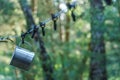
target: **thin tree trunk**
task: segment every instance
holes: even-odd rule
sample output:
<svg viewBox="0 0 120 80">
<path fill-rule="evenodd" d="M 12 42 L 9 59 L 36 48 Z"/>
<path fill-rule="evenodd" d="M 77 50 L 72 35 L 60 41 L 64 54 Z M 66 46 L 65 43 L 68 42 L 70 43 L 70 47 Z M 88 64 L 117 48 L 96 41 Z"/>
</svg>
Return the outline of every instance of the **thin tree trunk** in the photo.
<svg viewBox="0 0 120 80">
<path fill-rule="evenodd" d="M 37 4 L 38 0 L 31 0 L 31 5 L 32 5 L 31 9 L 32 7 L 32 12 L 35 13 L 37 12 Z"/>
<path fill-rule="evenodd" d="M 120 17 L 120 0 L 116 1 L 118 2 L 118 7 L 119 15 Z"/>
<path fill-rule="evenodd" d="M 18 70 L 15 68 L 15 74 L 16 80 L 19 80 Z"/>
<path fill-rule="evenodd" d="M 60 19 L 59 22 L 60 20 L 59 25 L 60 27 L 59 30 L 60 28 L 59 33 L 60 41 L 62 42 L 63 41 L 62 34 L 63 36 L 62 27 L 62 21 Z"/>
<path fill-rule="evenodd" d="M 105 48 L 104 35 L 103 37 L 104 33 L 104 28 L 103 30 L 104 24 L 104 15 L 103 11 L 104 9 L 103 5 L 102 0 L 90 0 L 91 10 L 91 50 L 92 54 L 91 54 L 90 69 L 90 80 L 107 80 L 106 65 L 106 61 Z"/>
<path fill-rule="evenodd" d="M 63 74 L 63 79 L 65 80 L 69 80 L 68 70 L 65 65 L 64 60 L 65 59 L 69 59 L 69 57 L 68 56 L 64 56 L 70 53 L 69 42 L 69 38 L 70 32 L 69 34 L 70 25 L 69 27 L 70 21 L 70 17 L 67 13 L 66 17 L 66 21 L 65 30 L 65 43 L 67 47 L 68 48 L 64 50 L 64 53 L 67 53 L 64 55 L 61 54 L 61 58 L 65 58 L 63 59 L 62 60 L 62 66 L 63 72 L 62 70 Z"/>
<path fill-rule="evenodd" d="M 69 42 L 69 38 L 70 34 L 69 29 L 70 31 L 70 24 L 69 26 L 70 22 L 70 16 L 68 15 L 67 14 L 66 19 L 67 21 L 65 29 L 67 31 L 65 32 L 66 38 L 65 36 L 66 42 Z"/>
<path fill-rule="evenodd" d="M 47 13 L 53 14 L 52 13 L 54 12 L 53 9 L 54 11 L 53 7 L 54 9 L 53 5 L 52 0 L 48 0 L 50 1 L 46 0 L 47 5 L 46 6 L 47 8 L 51 8 L 49 9 L 48 9 Z M 50 33 L 52 43 L 51 44 L 51 49 L 52 53 L 55 53 L 55 48 L 54 43 L 55 41 L 53 32 Z M 52 29 L 53 30 L 54 30 L 53 27 L 55 25 L 51 25 Z"/>
<path fill-rule="evenodd" d="M 79 75 L 80 74 L 79 76 L 80 80 L 84 80 L 83 74 L 85 70 L 87 65 L 86 64 L 86 63 L 88 59 L 88 53 L 86 56 L 86 53 L 80 63 L 79 68 L 79 73 L 80 71 Z"/>
<path fill-rule="evenodd" d="M 42 39 L 40 35 L 39 30 L 36 32 L 36 37 L 34 39 L 37 41 L 38 40 L 40 48 L 39 47 L 40 53 L 39 51 L 40 55 L 39 58 L 42 62 L 42 67 L 44 72 L 45 80 L 54 80 L 53 75 L 53 66 L 49 56 L 46 51 L 43 40 Z M 19 2 L 20 4 L 26 19 L 27 25 L 29 27 L 31 27 L 36 26 L 36 25 L 33 18 L 32 14 L 32 10 L 31 10 L 29 5 L 28 4 L 27 0 L 19 0 Z M 37 40 L 36 38 L 37 36 Z M 34 80 L 33 78 L 32 80 Z"/>
<path fill-rule="evenodd" d="M 120 18 L 120 0 L 117 0 L 117 5 L 119 16 L 119 20 Z M 120 19 L 119 21 L 119 28 L 120 26 Z"/>
<path fill-rule="evenodd" d="M 115 1 L 117 2 L 117 6 L 119 15 L 119 21 L 118 26 L 119 32 L 120 30 L 120 0 Z M 117 52 L 119 53 L 115 54 L 118 56 L 118 60 L 120 61 L 120 56 L 119 51 Z M 120 68 L 119 66 L 118 75 L 117 73 L 118 77 L 120 74 L 119 70 L 120 72 Z M 119 50 L 120 50 L 120 46 L 119 45 L 118 49 Z M 118 63 L 119 65 L 120 67 L 120 62 Z M 120 37 L 117 39 L 120 40 Z M 118 33 L 117 35 L 119 35 Z"/>
</svg>

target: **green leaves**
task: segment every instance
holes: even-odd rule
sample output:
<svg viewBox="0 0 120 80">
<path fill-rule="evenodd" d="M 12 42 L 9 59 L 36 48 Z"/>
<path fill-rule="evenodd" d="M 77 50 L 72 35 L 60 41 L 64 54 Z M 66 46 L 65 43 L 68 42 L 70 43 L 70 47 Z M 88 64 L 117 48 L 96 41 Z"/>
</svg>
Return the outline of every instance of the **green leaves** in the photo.
<svg viewBox="0 0 120 80">
<path fill-rule="evenodd" d="M 13 12 L 14 14 L 14 8 L 15 10 L 14 3 L 9 0 L 0 0 L 0 13 L 4 15 L 12 15 Z"/>
<path fill-rule="evenodd" d="M 3 22 L 8 22 L 10 19 L 10 15 L 11 17 L 14 13 L 15 8 L 14 3 L 10 0 L 0 0 L 0 15 L 3 15 L 1 16 L 0 17 L 0 23 Z"/>
</svg>

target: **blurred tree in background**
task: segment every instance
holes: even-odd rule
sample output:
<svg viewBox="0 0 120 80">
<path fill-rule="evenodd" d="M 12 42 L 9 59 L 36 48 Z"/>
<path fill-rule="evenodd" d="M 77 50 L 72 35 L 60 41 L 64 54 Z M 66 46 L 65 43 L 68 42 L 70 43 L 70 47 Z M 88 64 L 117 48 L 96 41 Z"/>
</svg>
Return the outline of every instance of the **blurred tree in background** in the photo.
<svg viewBox="0 0 120 80">
<path fill-rule="evenodd" d="M 105 49 L 104 34 L 105 30 L 104 29 L 104 9 L 103 5 L 102 0 L 97 0 L 99 1 L 95 0 L 91 0 L 90 2 L 91 8 L 91 41 L 90 46 L 92 54 L 91 52 L 90 70 L 90 80 L 107 80 L 106 65 L 106 53 Z"/>
<path fill-rule="evenodd" d="M 61 14 L 57 21 L 57 29 L 55 32 L 53 26 L 53 22 L 47 23 L 45 29 L 45 36 L 42 36 L 41 27 L 39 30 L 40 34 L 38 32 L 32 40 L 31 35 L 26 36 L 25 41 L 29 42 L 31 46 L 25 45 L 21 46 L 31 51 L 35 52 L 35 57 L 32 65 L 30 71 L 24 71 L 20 69 L 13 67 L 9 65 L 10 60 L 16 46 L 21 40 L 19 36 L 14 39 L 10 38 L 14 41 L 14 43 L 10 41 L 0 42 L 0 80 L 54 80 L 52 79 L 59 80 L 114 80 L 120 80 L 119 75 L 120 77 L 120 53 L 119 55 L 120 49 L 120 34 L 119 36 L 120 28 L 120 0 L 77 0 L 77 5 L 75 8 L 74 13 L 76 16 L 76 22 L 73 21 L 71 16 L 72 10 L 68 10 L 65 14 Z M 33 24 L 38 26 L 40 22 L 52 17 L 51 14 L 58 12 L 60 9 L 60 4 L 75 1 L 75 0 L 0 0 L 0 37 L 15 36 L 13 35 L 20 36 L 24 32 L 28 30 Z M 33 22 L 30 22 L 31 18 L 27 18 L 21 7 L 20 1 L 23 1 L 22 4 L 25 5 L 29 5 L 29 9 L 31 10 L 31 14 L 33 18 Z M 46 58 L 44 54 L 48 54 Z M 23 2 L 25 1 L 29 2 Z"/>
</svg>

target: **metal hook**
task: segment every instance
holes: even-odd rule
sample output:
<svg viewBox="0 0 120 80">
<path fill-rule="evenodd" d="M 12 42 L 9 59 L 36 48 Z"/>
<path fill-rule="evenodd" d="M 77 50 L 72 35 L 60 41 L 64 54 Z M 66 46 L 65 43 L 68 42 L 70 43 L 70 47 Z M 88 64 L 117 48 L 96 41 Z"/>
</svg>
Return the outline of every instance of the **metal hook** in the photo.
<svg viewBox="0 0 120 80">
<path fill-rule="evenodd" d="M 26 32 L 25 34 L 21 34 L 22 45 L 23 43 L 24 45 L 24 39 L 26 35 Z"/>
<path fill-rule="evenodd" d="M 23 42 L 25 43 L 32 47 L 32 46 L 29 42 L 25 41 Z M 20 47 L 23 43 L 21 42 L 23 41 L 19 42 L 18 46 Z"/>
</svg>

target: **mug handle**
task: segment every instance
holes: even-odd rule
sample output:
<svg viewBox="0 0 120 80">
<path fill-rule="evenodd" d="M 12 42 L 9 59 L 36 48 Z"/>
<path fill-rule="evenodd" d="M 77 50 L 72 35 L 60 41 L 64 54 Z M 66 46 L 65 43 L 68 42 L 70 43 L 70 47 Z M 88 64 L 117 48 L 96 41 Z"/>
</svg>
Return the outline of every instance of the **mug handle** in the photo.
<svg viewBox="0 0 120 80">
<path fill-rule="evenodd" d="M 32 48 L 32 46 L 29 42 L 25 41 L 23 42 L 27 44 Z M 18 44 L 19 47 L 23 44 L 22 41 Z"/>
</svg>

